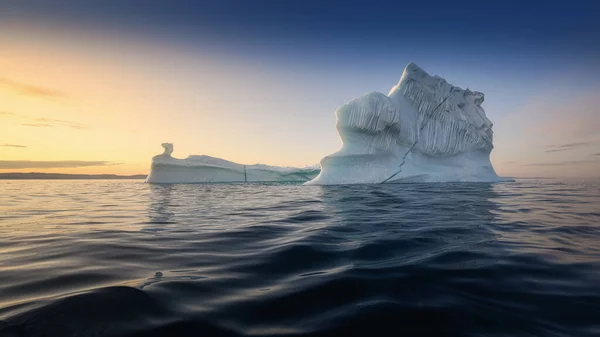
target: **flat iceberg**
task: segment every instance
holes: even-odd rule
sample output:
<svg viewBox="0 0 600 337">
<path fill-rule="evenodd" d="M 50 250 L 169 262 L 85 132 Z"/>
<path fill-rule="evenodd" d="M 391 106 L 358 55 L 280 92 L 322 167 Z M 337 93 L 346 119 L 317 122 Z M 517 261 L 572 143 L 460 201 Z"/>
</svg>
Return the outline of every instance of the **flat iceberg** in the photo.
<svg viewBox="0 0 600 337">
<path fill-rule="evenodd" d="M 490 160 L 490 154 L 493 148 L 492 122 L 487 118 L 481 105 L 485 99 L 483 93 L 453 86 L 440 77 L 430 75 L 413 63 L 409 63 L 404 70 L 399 83 L 386 95 L 375 91 L 353 100 L 337 109 L 335 113 L 337 121 L 336 126 L 343 144 L 340 150 L 320 160 L 321 172 L 316 178 L 306 183 L 310 185 L 413 182 L 495 182 L 508 180 L 497 176 Z"/>
<path fill-rule="evenodd" d="M 229 182 L 306 182 L 317 176 L 320 171 L 319 165 L 303 168 L 270 166 L 261 164 L 249 165 L 240 164 L 223 159 L 202 155 L 192 155 L 183 160 L 171 157 L 173 150 L 173 143 L 163 143 L 164 152 L 152 158 L 151 169 L 146 181 L 148 183 L 206 183 Z"/>
</svg>

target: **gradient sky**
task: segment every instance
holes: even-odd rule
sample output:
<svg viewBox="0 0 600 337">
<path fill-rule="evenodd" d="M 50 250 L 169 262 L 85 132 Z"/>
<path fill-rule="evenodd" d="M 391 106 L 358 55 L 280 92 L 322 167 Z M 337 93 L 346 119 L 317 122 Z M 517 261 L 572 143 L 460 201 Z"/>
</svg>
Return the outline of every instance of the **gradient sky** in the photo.
<svg viewBox="0 0 600 337">
<path fill-rule="evenodd" d="M 333 113 L 339 105 L 371 91 L 388 92 L 398 81 L 405 65 L 410 61 L 456 85 L 486 93 L 485 111 L 494 124 L 495 139 L 492 160 L 499 175 L 528 177 L 600 178 L 600 6 L 594 1 L 373 1 L 363 2 L 244 0 L 199 1 L 63 0 L 0 0 L 0 172 L 148 173 L 151 156 L 161 152 L 161 142 L 174 142 L 176 156 L 182 158 L 190 154 L 206 154 L 244 163 L 302 166 L 312 164 L 341 147 Z"/>
</svg>

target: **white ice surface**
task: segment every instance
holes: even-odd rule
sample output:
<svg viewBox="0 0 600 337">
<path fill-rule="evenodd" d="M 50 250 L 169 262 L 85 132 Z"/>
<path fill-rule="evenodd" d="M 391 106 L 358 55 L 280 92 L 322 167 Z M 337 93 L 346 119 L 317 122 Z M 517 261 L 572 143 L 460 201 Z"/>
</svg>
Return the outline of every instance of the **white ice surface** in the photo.
<svg viewBox="0 0 600 337">
<path fill-rule="evenodd" d="M 269 182 L 286 181 L 305 182 L 313 178 L 318 174 L 320 169 L 318 165 L 310 167 L 302 168 L 270 166 L 261 164 L 249 165 L 240 164 L 223 159 L 202 155 L 192 155 L 183 160 L 171 157 L 173 150 L 173 145 L 169 143 L 161 144 L 165 150 L 163 154 L 152 157 L 151 171 L 146 180 L 149 183 L 188 183 L 233 182 Z"/>
<path fill-rule="evenodd" d="M 413 63 L 406 67 L 398 84 L 392 88 L 388 96 L 374 91 L 339 107 L 335 113 L 337 120 L 336 126 L 343 143 L 339 151 L 325 157 L 321 161 L 321 173 L 307 184 L 323 185 L 328 184 L 386 183 L 405 182 L 493 182 L 506 180 L 497 176 L 489 157 L 493 147 L 493 136 L 492 125 L 481 106 L 485 94 L 453 86 L 440 77 L 430 75 Z"/>
</svg>

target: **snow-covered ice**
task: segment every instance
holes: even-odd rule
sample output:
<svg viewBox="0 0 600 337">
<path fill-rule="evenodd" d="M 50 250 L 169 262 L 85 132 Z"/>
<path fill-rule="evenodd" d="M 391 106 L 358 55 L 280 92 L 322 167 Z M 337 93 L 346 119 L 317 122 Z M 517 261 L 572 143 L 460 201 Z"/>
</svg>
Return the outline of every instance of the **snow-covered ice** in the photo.
<svg viewBox="0 0 600 337">
<path fill-rule="evenodd" d="M 507 180 L 497 176 L 490 160 L 490 154 L 493 148 L 492 122 L 487 118 L 481 105 L 485 99 L 483 93 L 453 86 L 440 77 L 431 76 L 413 63 L 406 66 L 398 84 L 392 88 L 387 96 L 378 92 L 369 93 L 342 106 L 336 110 L 337 129 L 343 143 L 340 150 L 321 159 L 321 173 L 307 184 L 323 185 L 328 184 L 385 183 L 404 182 L 493 182 Z"/>
<path fill-rule="evenodd" d="M 285 181 L 306 182 L 317 176 L 320 170 L 319 165 L 303 168 L 270 166 L 261 164 L 249 165 L 240 164 L 223 159 L 202 155 L 192 155 L 183 160 L 171 157 L 173 150 L 173 143 L 163 143 L 164 152 L 152 158 L 151 170 L 146 180 L 149 183 L 194 183 L 227 182 L 278 182 Z"/>
</svg>

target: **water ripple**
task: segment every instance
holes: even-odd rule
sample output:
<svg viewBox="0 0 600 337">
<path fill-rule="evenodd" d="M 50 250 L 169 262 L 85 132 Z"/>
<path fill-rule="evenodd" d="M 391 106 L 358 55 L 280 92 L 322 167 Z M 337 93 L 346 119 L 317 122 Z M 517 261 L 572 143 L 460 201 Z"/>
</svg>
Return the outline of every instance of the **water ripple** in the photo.
<svg viewBox="0 0 600 337">
<path fill-rule="evenodd" d="M 172 336 L 195 335 L 220 336 L 429 336 L 600 336 L 600 184 L 526 180 L 503 184 L 416 184 L 310 187 L 287 184 L 146 185 L 138 181 L 2 181 L 0 189 L 0 336 Z"/>
</svg>

